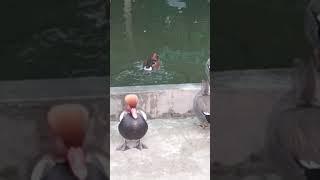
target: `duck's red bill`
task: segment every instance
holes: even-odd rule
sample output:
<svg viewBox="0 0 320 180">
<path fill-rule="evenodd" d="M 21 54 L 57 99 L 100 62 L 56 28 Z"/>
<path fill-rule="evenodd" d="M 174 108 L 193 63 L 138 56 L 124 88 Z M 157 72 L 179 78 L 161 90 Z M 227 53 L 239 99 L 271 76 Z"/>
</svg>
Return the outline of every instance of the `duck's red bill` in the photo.
<svg viewBox="0 0 320 180">
<path fill-rule="evenodd" d="M 138 117 L 136 108 L 131 108 L 131 110 L 130 111 L 132 116 L 136 119 Z"/>
<path fill-rule="evenodd" d="M 68 163 L 74 175 L 79 179 L 85 179 L 85 178 L 87 175 L 87 170 L 85 162 L 85 155 L 82 149 L 80 148 L 70 148 L 68 151 L 67 157 Z"/>
</svg>

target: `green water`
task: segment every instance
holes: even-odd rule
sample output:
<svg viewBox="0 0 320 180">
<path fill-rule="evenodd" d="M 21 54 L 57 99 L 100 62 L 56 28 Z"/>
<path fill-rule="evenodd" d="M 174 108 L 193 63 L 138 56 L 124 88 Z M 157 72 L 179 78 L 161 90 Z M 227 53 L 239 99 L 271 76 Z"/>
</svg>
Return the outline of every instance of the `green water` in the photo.
<svg viewBox="0 0 320 180">
<path fill-rule="evenodd" d="M 87 76 L 105 76 L 109 73 L 106 64 L 109 63 L 108 44 L 108 33 L 109 29 L 106 14 L 106 1 L 102 0 L 75 0 L 61 1 L 49 0 L 45 2 L 40 0 L 22 1 L 17 1 L 5 0 L 1 2 L 0 11 L 3 14 L 0 17 L 2 23 L 0 30 L 0 80 L 44 79 L 51 78 L 67 78 Z"/>
<path fill-rule="evenodd" d="M 149 85 L 154 84 L 181 83 L 187 83 L 200 82 L 204 75 L 204 65 L 209 56 L 210 50 L 210 3 L 206 0 L 151 0 L 121 0 L 114 0 L 111 2 L 110 27 L 110 64 L 111 86 Z M 152 52 L 156 52 L 160 55 L 161 67 L 159 71 L 147 74 L 143 72 L 142 67 L 143 60 L 147 58 Z"/>
</svg>

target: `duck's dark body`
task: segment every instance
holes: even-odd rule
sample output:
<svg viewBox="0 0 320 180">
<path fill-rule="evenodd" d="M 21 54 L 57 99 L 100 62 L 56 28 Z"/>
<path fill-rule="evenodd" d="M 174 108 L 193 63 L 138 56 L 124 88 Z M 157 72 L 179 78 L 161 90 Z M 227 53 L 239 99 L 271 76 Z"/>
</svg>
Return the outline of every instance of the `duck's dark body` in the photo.
<svg viewBox="0 0 320 180">
<path fill-rule="evenodd" d="M 141 114 L 138 114 L 138 118 L 136 119 L 134 119 L 128 112 L 121 121 L 118 127 L 118 129 L 120 133 L 125 139 L 130 140 L 138 140 L 142 138 L 146 133 L 148 129 L 148 125 Z"/>
</svg>

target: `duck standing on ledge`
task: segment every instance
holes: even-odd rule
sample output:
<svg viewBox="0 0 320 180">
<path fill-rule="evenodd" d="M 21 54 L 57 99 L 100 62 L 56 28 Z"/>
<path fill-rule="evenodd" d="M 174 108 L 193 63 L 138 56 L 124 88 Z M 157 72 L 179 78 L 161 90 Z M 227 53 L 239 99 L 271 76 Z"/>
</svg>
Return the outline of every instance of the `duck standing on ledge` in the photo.
<svg viewBox="0 0 320 180">
<path fill-rule="evenodd" d="M 193 109 L 196 116 L 199 119 L 204 123 L 200 125 L 203 127 L 207 127 L 209 125 L 206 123 L 210 123 L 210 96 L 208 92 L 209 88 L 208 84 L 207 82 L 203 80 L 201 84 L 201 89 L 196 95 L 194 98 L 193 105 Z"/>
<path fill-rule="evenodd" d="M 138 99 L 137 95 L 131 94 L 125 96 L 125 110 L 121 113 L 120 118 L 120 122 L 118 126 L 118 130 L 121 135 L 125 140 L 125 141 L 122 145 L 117 148 L 117 150 L 121 150 L 123 151 L 127 150 L 131 148 L 136 148 L 140 150 L 148 148 L 141 142 L 141 138 L 143 138 L 147 132 L 148 129 L 147 118 L 146 114 L 142 111 L 136 109 L 138 103 Z"/>
<path fill-rule="evenodd" d="M 158 54 L 156 53 L 152 53 L 150 57 L 148 59 L 144 61 L 143 66 L 144 71 L 148 71 L 159 70 L 160 68 L 160 59 Z"/>
<path fill-rule="evenodd" d="M 205 70 L 207 76 L 207 80 L 202 80 L 201 86 L 201 90 L 198 92 L 194 98 L 193 105 L 193 109 L 196 116 L 199 119 L 204 123 L 199 126 L 206 127 L 209 125 L 206 123 L 210 123 L 210 73 L 209 75 L 210 69 L 210 58 L 209 58 L 206 63 Z"/>
<path fill-rule="evenodd" d="M 31 180 L 49 180 L 53 179 L 66 180 L 84 180 L 91 179 L 102 180 L 107 178 L 106 172 L 101 157 L 95 156 L 99 154 L 90 153 L 84 150 L 83 146 L 87 132 L 89 121 L 89 113 L 86 108 L 78 104 L 64 104 L 55 106 L 48 112 L 48 119 L 49 129 L 51 133 L 52 144 L 51 152 L 43 156 L 38 162 L 33 170 L 31 177 Z"/>
</svg>

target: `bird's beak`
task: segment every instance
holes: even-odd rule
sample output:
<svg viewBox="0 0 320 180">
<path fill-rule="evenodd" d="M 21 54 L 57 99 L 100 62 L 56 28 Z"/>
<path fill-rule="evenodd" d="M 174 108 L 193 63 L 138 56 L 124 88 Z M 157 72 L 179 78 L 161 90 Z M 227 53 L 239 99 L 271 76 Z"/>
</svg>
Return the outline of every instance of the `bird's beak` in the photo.
<svg viewBox="0 0 320 180">
<path fill-rule="evenodd" d="M 80 148 L 70 148 L 67 155 L 68 163 L 74 175 L 80 179 L 85 179 L 85 178 L 87 175 L 87 169 L 85 163 L 85 156 L 83 150 Z"/>
<path fill-rule="evenodd" d="M 137 112 L 136 108 L 131 108 L 130 111 L 133 117 L 133 118 L 137 119 L 138 115 L 137 117 Z"/>
</svg>

